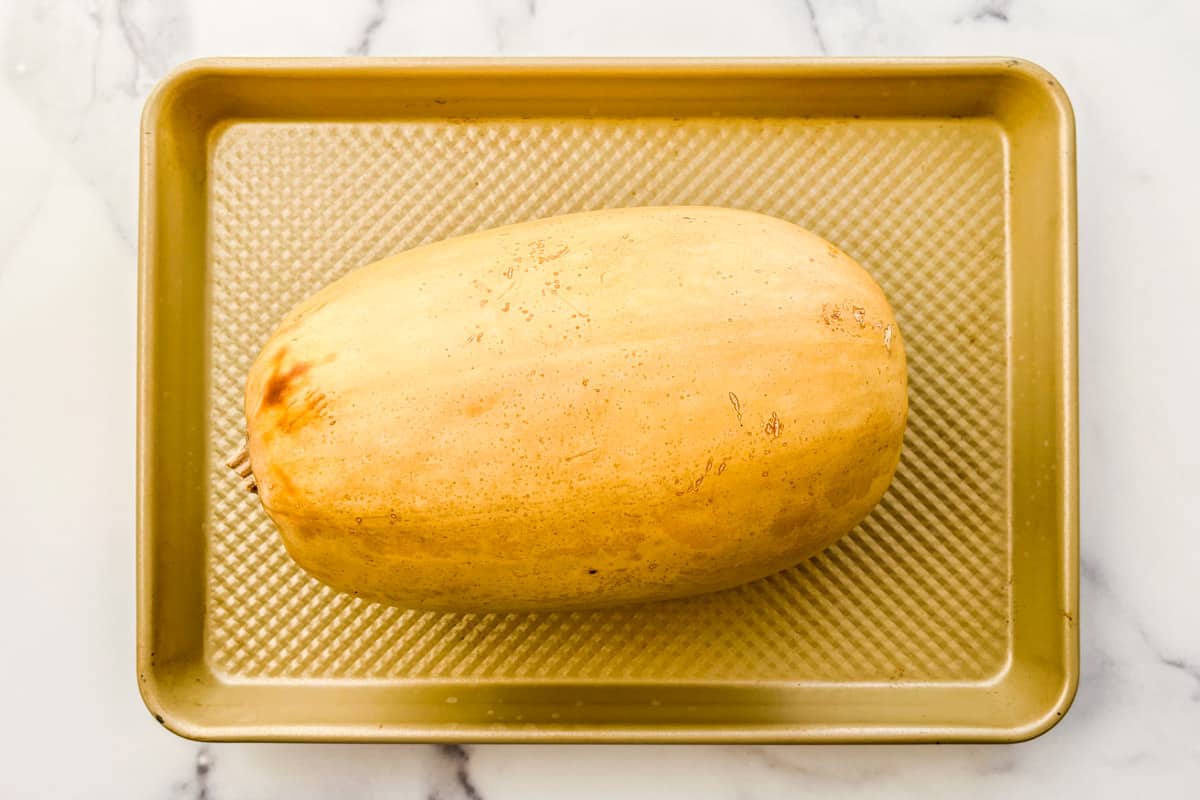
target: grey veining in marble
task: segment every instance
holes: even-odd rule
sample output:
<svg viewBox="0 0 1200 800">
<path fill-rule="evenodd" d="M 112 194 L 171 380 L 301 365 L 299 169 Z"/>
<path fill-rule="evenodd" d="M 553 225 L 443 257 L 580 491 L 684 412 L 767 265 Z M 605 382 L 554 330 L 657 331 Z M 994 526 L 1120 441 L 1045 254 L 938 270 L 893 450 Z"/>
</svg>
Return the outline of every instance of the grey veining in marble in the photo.
<svg viewBox="0 0 1200 800">
<path fill-rule="evenodd" d="M 388 0 L 374 0 L 373 10 L 362 29 L 362 33 L 358 41 L 349 51 L 350 55 L 364 56 L 371 55 L 371 46 L 373 37 L 386 20 L 388 11 Z"/>
</svg>

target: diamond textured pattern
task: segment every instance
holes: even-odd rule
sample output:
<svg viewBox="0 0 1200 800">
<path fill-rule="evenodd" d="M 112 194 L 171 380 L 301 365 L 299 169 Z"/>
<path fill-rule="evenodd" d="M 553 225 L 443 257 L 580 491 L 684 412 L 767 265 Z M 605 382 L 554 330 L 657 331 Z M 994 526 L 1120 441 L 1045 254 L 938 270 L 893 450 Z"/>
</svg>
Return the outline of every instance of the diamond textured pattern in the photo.
<svg viewBox="0 0 1200 800">
<path fill-rule="evenodd" d="M 987 121 L 690 119 L 417 121 L 376 123 L 240 123 L 226 129 L 210 145 L 209 265 L 211 285 L 211 462 L 205 654 L 212 669 L 229 679 L 707 681 L 965 681 L 986 678 L 1004 667 L 1009 633 L 1006 400 L 1006 157 L 1002 130 Z M 738 589 L 688 600 L 593 612 L 473 615 L 405 611 L 360 601 L 321 586 L 292 563 L 264 510 L 221 462 L 242 442 L 242 385 L 250 363 L 280 318 L 297 301 L 356 266 L 422 243 L 512 222 L 587 209 L 660 204 L 708 204 L 749 209 L 791 220 L 833 241 L 863 264 L 885 288 L 903 328 L 908 353 L 911 410 L 901 466 L 885 500 L 851 535 L 803 565 Z"/>
</svg>

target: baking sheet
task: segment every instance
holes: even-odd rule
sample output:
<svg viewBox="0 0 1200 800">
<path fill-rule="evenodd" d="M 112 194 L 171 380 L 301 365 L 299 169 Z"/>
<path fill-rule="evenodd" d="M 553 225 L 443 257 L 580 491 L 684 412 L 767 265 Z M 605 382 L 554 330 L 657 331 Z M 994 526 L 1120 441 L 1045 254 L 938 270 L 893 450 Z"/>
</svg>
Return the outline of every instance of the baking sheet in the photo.
<svg viewBox="0 0 1200 800">
<path fill-rule="evenodd" d="M 226 60 L 194 62 L 165 80 L 147 105 L 143 134 L 139 396 L 139 682 L 151 712 L 183 735 L 209 739 L 521 741 L 837 741 L 1010 740 L 1036 735 L 1064 713 L 1077 682 L 1073 132 L 1069 104 L 1053 78 L 1025 61 L 996 59 L 903 61 L 558 61 Z M 293 304 L 346 271 L 408 247 L 507 223 L 598 207 L 703 203 L 756 210 L 795 222 L 836 243 L 869 270 L 887 292 L 905 333 L 910 373 L 910 417 L 900 469 L 886 499 L 854 533 L 806 564 L 742 588 L 690 600 L 588 612 L 477 616 L 408 611 L 365 603 L 322 586 L 292 564 L 263 509 L 222 463 L 244 435 L 241 401 L 245 371 L 276 323 Z"/>
</svg>

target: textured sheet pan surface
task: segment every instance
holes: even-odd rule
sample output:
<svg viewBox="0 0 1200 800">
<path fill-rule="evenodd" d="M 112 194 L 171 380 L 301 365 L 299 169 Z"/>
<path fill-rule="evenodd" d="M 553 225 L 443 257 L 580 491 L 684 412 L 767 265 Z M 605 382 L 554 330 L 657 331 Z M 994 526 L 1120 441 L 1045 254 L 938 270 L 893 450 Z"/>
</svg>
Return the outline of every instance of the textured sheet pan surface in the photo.
<svg viewBox="0 0 1200 800">
<path fill-rule="evenodd" d="M 206 648 L 215 670 L 237 677 L 414 677 L 750 680 L 977 680 L 998 672 L 1008 651 L 1005 394 L 1005 157 L 1000 131 L 994 123 L 699 120 L 660 121 L 647 119 L 293 124 L 245 123 L 222 132 L 211 153 L 212 388 L 211 517 Z M 248 366 L 283 312 L 345 271 L 411 246 L 497 225 L 579 210 L 642 204 L 704 204 L 751 209 L 791 220 L 837 243 L 878 279 L 897 310 L 909 345 L 911 413 L 900 471 L 885 501 L 853 535 L 810 563 L 747 588 L 697 600 L 565 615 L 464 616 L 401 611 L 367 604 L 323 587 L 292 563 L 261 506 L 222 463 L 244 436 L 243 390 Z"/>
</svg>

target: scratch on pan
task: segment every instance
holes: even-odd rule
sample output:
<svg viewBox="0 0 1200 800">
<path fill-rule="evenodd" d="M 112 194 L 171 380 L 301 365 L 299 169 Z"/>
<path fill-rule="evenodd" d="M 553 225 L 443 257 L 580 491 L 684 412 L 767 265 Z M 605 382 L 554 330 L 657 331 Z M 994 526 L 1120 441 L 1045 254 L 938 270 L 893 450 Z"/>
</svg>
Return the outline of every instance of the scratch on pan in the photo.
<svg viewBox="0 0 1200 800">
<path fill-rule="evenodd" d="M 728 397 L 735 411 L 739 425 L 743 425 L 743 418 L 739 400 L 736 394 L 732 392 L 729 392 Z"/>
</svg>

